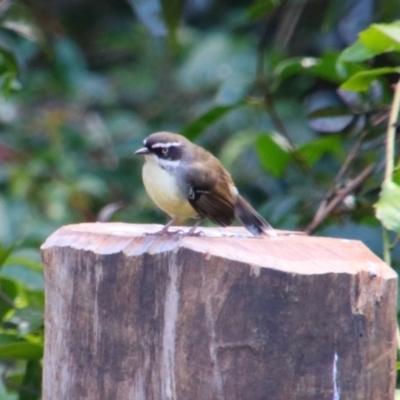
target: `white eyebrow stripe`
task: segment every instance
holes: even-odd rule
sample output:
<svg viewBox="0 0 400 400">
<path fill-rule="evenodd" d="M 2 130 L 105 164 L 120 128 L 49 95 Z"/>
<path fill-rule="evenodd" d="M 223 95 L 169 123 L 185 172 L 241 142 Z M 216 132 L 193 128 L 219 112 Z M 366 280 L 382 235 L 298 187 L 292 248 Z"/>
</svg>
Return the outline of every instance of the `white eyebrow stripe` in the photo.
<svg viewBox="0 0 400 400">
<path fill-rule="evenodd" d="M 164 148 L 175 147 L 179 147 L 183 145 L 179 142 L 167 142 L 165 143 L 156 143 L 151 146 L 151 148 Z"/>
</svg>

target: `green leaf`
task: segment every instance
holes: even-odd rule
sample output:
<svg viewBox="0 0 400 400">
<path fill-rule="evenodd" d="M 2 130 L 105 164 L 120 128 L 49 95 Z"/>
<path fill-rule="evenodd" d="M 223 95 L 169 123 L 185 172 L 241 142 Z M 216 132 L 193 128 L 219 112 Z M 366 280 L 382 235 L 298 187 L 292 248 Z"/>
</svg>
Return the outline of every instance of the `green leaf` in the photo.
<svg viewBox="0 0 400 400">
<path fill-rule="evenodd" d="M 367 91 L 370 87 L 371 83 L 381 75 L 397 73 L 400 73 L 400 67 L 385 67 L 381 68 L 378 68 L 366 71 L 362 71 L 357 73 L 353 75 L 346 81 L 339 87 L 344 90 L 361 91 Z"/>
<path fill-rule="evenodd" d="M 311 57 L 295 57 L 291 58 L 283 60 L 277 64 L 274 70 L 274 75 L 276 78 L 283 79 L 302 73 L 306 72 L 321 62 L 321 60 L 317 58 Z"/>
<path fill-rule="evenodd" d="M 165 23 L 168 28 L 168 37 L 170 45 L 174 48 L 179 44 L 176 37 L 176 33 L 179 26 L 183 9 L 183 2 L 180 0 L 161 0 L 162 9 Z"/>
<path fill-rule="evenodd" d="M 337 74 L 336 67 L 337 55 L 333 53 L 325 53 L 321 58 L 305 57 L 298 58 L 300 57 L 286 59 L 279 63 L 274 70 L 274 77 L 280 80 L 293 76 L 293 75 L 304 74 L 320 77 L 328 80 L 334 83 L 340 83 L 340 78 Z"/>
<path fill-rule="evenodd" d="M 359 34 L 359 40 L 355 42 L 344 50 L 341 54 L 338 61 L 341 62 L 348 61 L 346 62 L 364 61 L 368 60 L 379 54 L 392 51 L 400 52 L 400 23 L 396 22 L 391 24 L 374 24 Z"/>
<path fill-rule="evenodd" d="M 181 132 L 181 134 L 191 140 L 193 140 L 202 132 L 211 125 L 217 121 L 221 118 L 226 114 L 234 109 L 247 104 L 243 101 L 227 106 L 218 106 L 210 110 L 204 114 L 196 120 L 186 126 Z"/>
<path fill-rule="evenodd" d="M 309 68 L 309 72 L 316 76 L 317 76 L 331 82 L 336 83 L 340 83 L 342 79 L 341 75 L 338 72 L 337 68 L 336 68 L 338 56 L 340 56 L 336 53 L 328 51 L 321 56 L 320 62 L 313 66 Z"/>
<path fill-rule="evenodd" d="M 16 341 L 17 339 L 16 335 L 14 334 L 10 334 L 0 333 L 0 346 L 3 345 L 11 343 Z"/>
<path fill-rule="evenodd" d="M 392 178 L 393 182 L 399 185 L 400 185 L 400 162 L 396 165 Z"/>
<path fill-rule="evenodd" d="M 375 209 L 376 216 L 381 222 L 386 229 L 394 231 L 400 234 L 400 186 L 391 181 L 387 181 L 382 185 L 382 189 L 379 196 L 379 201 L 374 205 Z"/>
<path fill-rule="evenodd" d="M 55 58 L 54 69 L 54 73 L 56 78 L 61 85 L 67 89 L 71 89 L 82 88 L 82 82 L 88 77 L 86 62 L 81 50 L 75 42 L 70 37 L 63 36 L 56 39 L 53 44 L 53 49 Z"/>
<path fill-rule="evenodd" d="M 23 295 L 27 301 L 29 307 L 31 307 L 39 310 L 43 310 L 44 308 L 44 290 L 34 290 L 26 289 L 26 287 L 23 291 Z"/>
<path fill-rule="evenodd" d="M 39 272 L 43 272 L 43 268 L 42 264 L 36 261 L 26 257 L 22 256 L 10 256 L 8 258 L 4 264 L 5 266 L 8 265 L 20 265 L 28 268 L 34 271 Z"/>
<path fill-rule="evenodd" d="M 224 144 L 218 157 L 225 167 L 232 172 L 231 170 L 237 168 L 238 159 L 240 159 L 241 155 L 250 149 L 254 150 L 254 146 L 256 139 L 259 135 L 260 132 L 249 129 L 244 130 L 240 130 L 230 137 Z"/>
<path fill-rule="evenodd" d="M 258 137 L 256 141 L 256 147 L 257 153 L 263 167 L 273 175 L 273 176 L 278 177 L 282 176 L 291 157 L 286 145 L 282 141 L 278 136 L 271 133 L 267 133 Z"/>
<path fill-rule="evenodd" d="M 38 344 L 25 342 L 21 340 L 20 342 L 8 343 L 9 344 L 0 345 L 0 359 L 15 360 L 19 359 L 24 360 L 38 360 L 42 358 L 43 354 L 43 346 Z"/>
<path fill-rule="evenodd" d="M 362 42 L 358 40 L 348 47 L 342 51 L 339 57 L 338 62 L 360 62 L 368 60 L 376 55 L 377 53 L 373 51 L 369 48 L 365 46 Z"/>
<path fill-rule="evenodd" d="M 329 52 L 324 53 L 321 58 L 306 57 L 298 58 L 292 58 L 284 60 L 277 65 L 274 71 L 275 80 L 273 85 L 274 89 L 277 87 L 280 81 L 291 76 L 301 74 L 305 74 L 321 78 L 335 84 L 339 84 L 349 76 L 365 69 L 362 65 L 354 62 L 338 62 L 339 58 L 338 54 L 333 52 Z"/>
<path fill-rule="evenodd" d="M 379 3 L 379 10 L 380 20 L 385 21 L 392 21 L 394 15 L 399 15 L 400 9 L 400 2 L 389 0 L 385 0 L 380 2 Z"/>
<path fill-rule="evenodd" d="M 15 250 L 16 246 L 15 244 L 9 246 L 5 246 L 0 243 L 0 270 L 5 265 L 7 260 L 8 260 L 11 253 Z"/>
<path fill-rule="evenodd" d="M 362 44 L 376 54 L 393 51 L 400 52 L 400 22 L 396 22 L 389 24 L 374 24 L 364 31 L 359 34 L 360 40 Z"/>
<path fill-rule="evenodd" d="M 42 368 L 40 360 L 31 360 L 27 362 L 25 374 L 22 384 L 19 390 L 19 400 L 38 400 L 40 399 L 42 375 Z"/>
<path fill-rule="evenodd" d="M 342 147 L 341 140 L 337 135 L 327 136 L 315 140 L 304 145 L 300 147 L 299 152 L 306 163 L 310 166 L 314 165 L 318 161 L 320 160 L 323 155 L 327 153 L 331 153 L 335 155 L 340 159 L 343 155 L 343 151 Z"/>
<path fill-rule="evenodd" d="M 257 18 L 263 17 L 277 7 L 282 3 L 282 0 L 259 0 L 253 6 L 252 5 L 248 11 L 248 15 L 249 19 L 259 19 Z"/>
<path fill-rule="evenodd" d="M 15 83 L 16 78 L 18 73 L 18 66 L 15 54 L 3 47 L 0 47 L 0 88 L 3 94 L 8 94 L 11 89 Z"/>
<path fill-rule="evenodd" d="M 10 388 L 6 388 L 6 381 L 8 382 L 13 380 L 13 376 L 12 375 L 10 380 L 10 370 L 9 366 L 5 365 L 5 363 L 0 363 L 0 374 L 4 378 L 0 380 L 0 399 L 3 400 L 19 400 L 16 393 Z M 22 381 L 21 379 L 18 383 L 20 384 Z"/>
<path fill-rule="evenodd" d="M 7 312 L 13 308 L 13 303 L 18 293 L 18 287 L 17 283 L 13 280 L 5 277 L 1 277 L 0 280 L 0 320 L 2 320 Z"/>
<path fill-rule="evenodd" d="M 31 307 L 26 307 L 21 309 L 17 309 L 13 314 L 11 318 L 7 320 L 8 323 L 12 323 L 17 327 L 18 331 L 18 336 L 21 337 L 30 333 L 31 333 L 44 326 L 44 315 L 42 310 Z"/>
</svg>

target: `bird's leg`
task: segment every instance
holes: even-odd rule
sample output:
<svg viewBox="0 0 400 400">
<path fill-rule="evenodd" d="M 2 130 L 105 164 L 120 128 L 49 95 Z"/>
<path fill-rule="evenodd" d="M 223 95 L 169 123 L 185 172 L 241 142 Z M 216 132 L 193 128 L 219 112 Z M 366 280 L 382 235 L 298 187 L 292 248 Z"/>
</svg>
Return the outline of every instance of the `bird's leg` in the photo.
<svg viewBox="0 0 400 400">
<path fill-rule="evenodd" d="M 169 227 L 173 225 L 178 219 L 179 221 L 179 217 L 173 217 L 160 231 L 150 234 L 153 235 L 182 235 L 195 236 L 199 236 L 203 234 L 203 232 L 201 232 L 195 233 L 196 228 L 198 227 L 202 220 L 202 218 L 199 218 L 191 229 L 186 233 L 182 230 L 175 231 L 173 232 L 169 231 Z"/>
<path fill-rule="evenodd" d="M 187 235 L 190 236 L 199 236 L 203 234 L 205 233 L 201 232 L 195 233 L 196 228 L 198 227 L 202 220 L 202 218 L 199 218 L 194 225 L 188 232 Z"/>
<path fill-rule="evenodd" d="M 162 235 L 166 234 L 166 235 L 170 234 L 174 234 L 177 232 L 171 232 L 168 230 L 170 226 L 174 224 L 178 218 L 177 217 L 173 217 L 160 231 L 153 233 L 156 235 Z"/>
</svg>

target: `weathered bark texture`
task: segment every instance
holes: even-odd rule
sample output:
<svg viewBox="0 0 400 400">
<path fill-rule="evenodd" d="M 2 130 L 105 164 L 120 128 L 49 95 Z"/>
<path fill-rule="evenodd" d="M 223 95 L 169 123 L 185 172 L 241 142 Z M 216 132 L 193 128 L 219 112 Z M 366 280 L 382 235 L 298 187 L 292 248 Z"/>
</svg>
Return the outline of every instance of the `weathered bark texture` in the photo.
<svg viewBox="0 0 400 400">
<path fill-rule="evenodd" d="M 203 229 L 206 235 L 197 237 L 144 235 L 156 229 L 155 225 L 105 224 L 82 224 L 63 227 L 51 236 L 42 247 L 46 288 L 46 335 L 44 363 L 44 400 L 365 400 L 394 400 L 396 337 L 396 274 L 359 241 L 288 235 L 265 239 L 249 238 L 240 228 L 220 229 Z"/>
</svg>

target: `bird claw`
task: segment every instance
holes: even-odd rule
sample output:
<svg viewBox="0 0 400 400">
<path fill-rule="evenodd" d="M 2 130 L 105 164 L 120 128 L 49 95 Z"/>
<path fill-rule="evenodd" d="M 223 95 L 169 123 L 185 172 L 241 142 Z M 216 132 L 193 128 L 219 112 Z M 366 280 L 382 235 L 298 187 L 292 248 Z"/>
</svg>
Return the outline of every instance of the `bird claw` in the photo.
<svg viewBox="0 0 400 400">
<path fill-rule="evenodd" d="M 173 236 L 171 237 L 183 235 L 185 234 L 185 231 L 181 230 L 174 231 L 170 231 L 164 227 L 160 231 L 152 232 L 145 233 L 145 236 Z"/>
<path fill-rule="evenodd" d="M 192 231 L 192 229 L 187 233 L 187 237 L 188 236 L 196 237 L 205 236 L 205 233 L 202 231 L 195 232 L 194 228 Z"/>
</svg>

